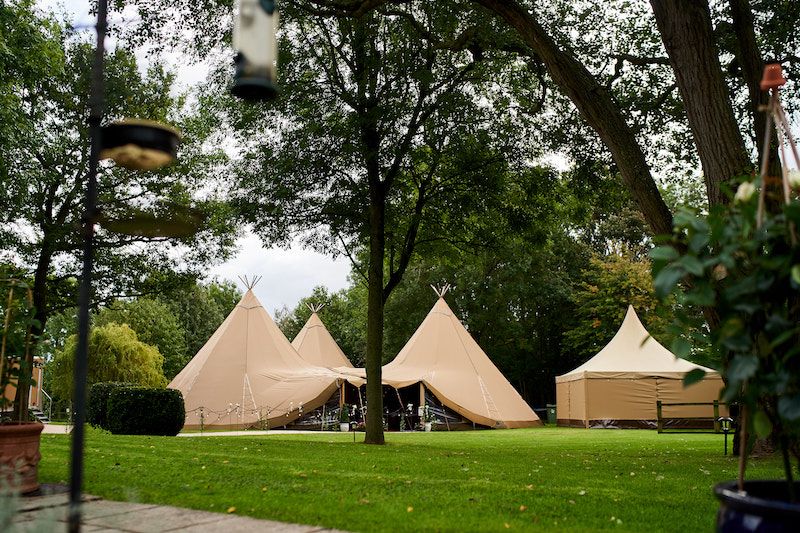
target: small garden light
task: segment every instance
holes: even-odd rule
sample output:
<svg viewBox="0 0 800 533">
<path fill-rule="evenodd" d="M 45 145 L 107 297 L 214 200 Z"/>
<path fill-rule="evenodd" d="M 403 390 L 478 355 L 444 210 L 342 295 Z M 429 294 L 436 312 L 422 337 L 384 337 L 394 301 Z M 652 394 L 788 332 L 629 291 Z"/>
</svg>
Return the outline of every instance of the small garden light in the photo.
<svg viewBox="0 0 800 533">
<path fill-rule="evenodd" d="M 727 455 L 727 449 L 728 435 L 732 428 L 733 419 L 730 417 L 720 417 L 717 419 L 724 434 L 725 435 L 724 440 L 724 455 Z"/>
</svg>

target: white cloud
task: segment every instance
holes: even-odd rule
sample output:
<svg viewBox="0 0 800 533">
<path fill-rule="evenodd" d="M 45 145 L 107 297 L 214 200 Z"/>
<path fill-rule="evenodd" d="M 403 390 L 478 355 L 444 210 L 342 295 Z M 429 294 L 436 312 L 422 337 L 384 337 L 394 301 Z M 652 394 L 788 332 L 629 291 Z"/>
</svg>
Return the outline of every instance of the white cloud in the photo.
<svg viewBox="0 0 800 533">
<path fill-rule="evenodd" d="M 263 276 L 253 290 L 264 307 L 274 316 L 275 310 L 286 306 L 290 309 L 294 308 L 300 299 L 309 295 L 314 287 L 322 285 L 331 291 L 337 291 L 348 286 L 347 278 L 350 272 L 350 262 L 345 258 L 339 258 L 335 260 L 328 256 L 296 246 L 287 250 L 279 248 L 264 249 L 258 237 L 249 232 L 236 242 L 240 250 L 234 258 L 209 270 L 209 278 L 217 277 L 235 282 L 242 291 L 247 290 L 238 276 Z"/>
</svg>

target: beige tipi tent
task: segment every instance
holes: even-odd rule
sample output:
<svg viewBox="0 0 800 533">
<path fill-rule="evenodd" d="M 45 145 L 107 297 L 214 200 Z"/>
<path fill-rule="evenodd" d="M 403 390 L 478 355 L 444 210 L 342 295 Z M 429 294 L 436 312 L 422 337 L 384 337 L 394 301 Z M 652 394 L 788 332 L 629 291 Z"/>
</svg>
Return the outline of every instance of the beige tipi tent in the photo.
<svg viewBox="0 0 800 533">
<path fill-rule="evenodd" d="M 252 292 L 252 281 L 248 290 L 235 308 L 196 355 L 167 387 L 182 391 L 187 414 L 185 428 L 196 428 L 202 425 L 218 427 L 246 427 L 258 424 L 283 425 L 322 405 L 338 388 L 339 382 L 337 373 L 308 363 L 299 356 Z"/>
<path fill-rule="evenodd" d="M 558 424 L 585 427 L 654 427 L 657 416 L 656 402 L 660 400 L 666 403 L 696 403 L 717 401 L 723 385 L 720 375 L 714 370 L 691 363 L 677 357 L 651 337 L 640 321 L 632 306 L 629 306 L 624 321 L 613 339 L 591 359 L 569 373 L 556 377 L 557 413 Z M 669 408 L 668 417 L 673 418 L 713 416 L 713 406 L 674 406 Z M 697 367 L 708 372 L 702 381 L 685 388 L 682 381 L 685 375 Z"/>
<path fill-rule="evenodd" d="M 333 338 L 319 317 L 318 312 L 322 306 L 308 306 L 312 313 L 308 320 L 291 344 L 302 358 L 309 363 L 318 366 L 331 368 L 336 367 L 352 367 L 352 364 Z"/>
<path fill-rule="evenodd" d="M 426 387 L 446 406 L 473 422 L 487 426 L 501 428 L 516 428 L 542 425 L 541 421 L 533 411 L 487 356 L 454 314 L 443 298 L 446 289 L 437 292 L 439 299 L 413 335 L 393 361 L 382 368 L 383 383 L 397 389 L 420 383 Z"/>
</svg>

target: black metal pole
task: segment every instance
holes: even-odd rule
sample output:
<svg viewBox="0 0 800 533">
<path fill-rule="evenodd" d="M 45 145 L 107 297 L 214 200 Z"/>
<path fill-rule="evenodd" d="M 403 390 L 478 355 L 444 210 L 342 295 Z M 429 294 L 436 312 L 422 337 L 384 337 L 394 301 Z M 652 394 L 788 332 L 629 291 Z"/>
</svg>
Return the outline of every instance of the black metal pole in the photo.
<svg viewBox="0 0 800 533">
<path fill-rule="evenodd" d="M 98 0 L 97 26 L 97 42 L 92 70 L 90 102 L 89 127 L 91 145 L 82 228 L 84 241 L 82 274 L 78 305 L 78 342 L 75 356 L 73 404 L 74 425 L 72 435 L 70 493 L 70 500 L 68 529 L 70 533 L 79 533 L 81 528 L 81 513 L 80 509 L 83 472 L 84 432 L 88 351 L 89 317 L 94 241 L 94 225 L 96 217 L 97 187 L 97 173 L 101 140 L 101 123 L 103 111 L 103 75 L 104 43 L 107 21 L 107 0 Z"/>
</svg>

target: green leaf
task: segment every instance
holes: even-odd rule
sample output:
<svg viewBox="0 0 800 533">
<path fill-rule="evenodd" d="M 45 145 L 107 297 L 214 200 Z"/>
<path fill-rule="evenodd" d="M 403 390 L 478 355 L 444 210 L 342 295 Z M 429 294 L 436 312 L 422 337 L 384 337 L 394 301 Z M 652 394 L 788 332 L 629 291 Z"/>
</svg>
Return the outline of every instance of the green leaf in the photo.
<svg viewBox="0 0 800 533">
<path fill-rule="evenodd" d="M 687 387 L 703 380 L 706 374 L 706 371 L 700 368 L 695 368 L 686 374 L 683 379 L 683 386 Z"/>
<path fill-rule="evenodd" d="M 689 241 L 689 249 L 693 252 L 697 253 L 707 245 L 709 241 L 709 235 L 706 233 L 698 233 L 693 235 Z"/>
<path fill-rule="evenodd" d="M 792 396 L 784 396 L 778 399 L 778 412 L 781 418 L 792 421 L 800 419 L 800 395 L 796 395 Z"/>
<path fill-rule="evenodd" d="M 657 296 L 662 299 L 667 297 L 672 291 L 675 286 L 685 273 L 683 269 L 674 265 L 669 265 L 669 266 L 660 271 L 654 280 L 654 288 Z"/>
<path fill-rule="evenodd" d="M 655 261 L 661 261 L 670 262 L 675 260 L 679 258 L 677 250 L 671 246 L 660 246 L 650 250 L 649 254 L 651 258 Z"/>
<path fill-rule="evenodd" d="M 736 355 L 731 362 L 727 371 L 727 375 L 730 380 L 738 383 L 746 380 L 753 376 L 759 368 L 758 359 L 752 355 Z"/>
<path fill-rule="evenodd" d="M 691 350 L 691 344 L 685 338 L 681 337 L 676 337 L 671 344 L 671 350 L 673 354 L 680 358 L 686 358 L 690 354 Z"/>
<path fill-rule="evenodd" d="M 797 264 L 791 267 L 791 276 L 794 283 L 800 285 L 800 264 Z"/>
<path fill-rule="evenodd" d="M 676 263 L 684 267 L 686 271 L 695 276 L 702 276 L 704 272 L 703 264 L 700 260 L 693 256 L 688 255 L 683 257 Z"/>
<path fill-rule="evenodd" d="M 765 412 L 762 410 L 758 410 L 755 414 L 753 421 L 753 426 L 756 434 L 761 438 L 765 438 L 769 437 L 772 431 L 772 424 Z"/>
<path fill-rule="evenodd" d="M 696 286 L 691 291 L 686 294 L 686 302 L 692 304 L 699 306 L 710 306 L 714 304 L 716 296 L 712 287 L 707 282 L 698 282 Z"/>
</svg>

